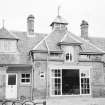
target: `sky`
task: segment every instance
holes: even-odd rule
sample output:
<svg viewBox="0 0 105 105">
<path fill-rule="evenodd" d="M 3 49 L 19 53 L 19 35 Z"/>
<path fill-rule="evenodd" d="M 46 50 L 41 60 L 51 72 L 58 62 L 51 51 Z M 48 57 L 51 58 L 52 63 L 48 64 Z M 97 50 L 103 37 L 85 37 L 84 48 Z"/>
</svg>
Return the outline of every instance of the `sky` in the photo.
<svg viewBox="0 0 105 105">
<path fill-rule="evenodd" d="M 82 20 L 86 20 L 89 24 L 89 36 L 92 37 L 105 37 L 105 0 L 0 0 L 0 29 L 3 25 L 3 19 L 4 21 L 4 25 L 6 29 L 11 30 L 23 31 L 27 31 L 27 19 L 28 15 L 33 14 L 35 17 L 35 32 L 44 33 L 49 33 L 51 32 L 51 28 L 50 25 L 57 15 L 57 9 L 59 5 L 60 7 L 60 15 L 69 23 L 68 28 L 68 30 L 77 35 L 80 36 L 80 25 Z"/>
</svg>

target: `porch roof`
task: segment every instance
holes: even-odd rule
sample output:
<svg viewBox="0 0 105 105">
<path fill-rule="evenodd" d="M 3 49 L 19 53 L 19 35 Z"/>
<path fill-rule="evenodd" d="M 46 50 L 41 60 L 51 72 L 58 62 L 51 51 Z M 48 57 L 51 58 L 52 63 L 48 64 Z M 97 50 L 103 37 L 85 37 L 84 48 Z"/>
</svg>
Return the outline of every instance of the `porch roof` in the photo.
<svg viewBox="0 0 105 105">
<path fill-rule="evenodd" d="M 30 64 L 0 64 L 0 66 L 5 67 L 7 67 L 7 71 L 31 71 L 32 69 L 32 65 Z"/>
</svg>

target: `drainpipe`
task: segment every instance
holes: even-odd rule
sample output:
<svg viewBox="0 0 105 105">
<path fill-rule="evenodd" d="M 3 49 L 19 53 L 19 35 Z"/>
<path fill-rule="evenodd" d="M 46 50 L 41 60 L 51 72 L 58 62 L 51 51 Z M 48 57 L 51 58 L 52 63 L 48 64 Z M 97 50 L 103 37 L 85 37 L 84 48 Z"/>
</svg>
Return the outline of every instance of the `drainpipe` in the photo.
<svg viewBox="0 0 105 105">
<path fill-rule="evenodd" d="M 31 98 L 33 100 L 34 86 L 34 59 L 33 52 L 31 50 L 30 52 L 32 63 L 32 88 L 31 93 L 32 91 Z"/>
<path fill-rule="evenodd" d="M 47 56 L 47 62 L 46 66 L 47 64 L 46 76 L 46 99 L 48 95 L 48 65 L 50 52 L 48 45 L 45 39 L 45 43 L 47 48 L 48 53 Z"/>
</svg>

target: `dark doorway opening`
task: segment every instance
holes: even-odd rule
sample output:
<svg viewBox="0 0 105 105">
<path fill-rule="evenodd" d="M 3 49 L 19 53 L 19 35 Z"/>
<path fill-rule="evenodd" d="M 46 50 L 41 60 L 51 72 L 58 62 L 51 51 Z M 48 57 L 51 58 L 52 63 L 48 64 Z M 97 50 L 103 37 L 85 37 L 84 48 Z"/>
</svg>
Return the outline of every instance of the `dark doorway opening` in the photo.
<svg viewBox="0 0 105 105">
<path fill-rule="evenodd" d="M 80 87 L 79 74 L 79 70 L 77 69 L 73 70 L 75 69 L 71 70 L 73 69 L 63 69 L 62 72 L 62 94 L 65 95 L 70 95 L 75 94 L 73 95 L 77 94 L 75 95 L 80 94 Z"/>
</svg>

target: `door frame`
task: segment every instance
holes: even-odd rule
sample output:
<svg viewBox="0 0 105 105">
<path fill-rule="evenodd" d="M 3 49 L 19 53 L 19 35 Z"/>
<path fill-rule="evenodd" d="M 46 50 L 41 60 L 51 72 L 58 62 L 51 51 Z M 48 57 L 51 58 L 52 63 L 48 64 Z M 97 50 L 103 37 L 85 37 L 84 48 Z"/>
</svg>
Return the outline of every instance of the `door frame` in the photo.
<svg viewBox="0 0 105 105">
<path fill-rule="evenodd" d="M 8 83 L 8 75 L 16 75 L 16 98 L 14 98 L 12 99 L 17 99 L 17 92 L 18 94 L 17 87 L 18 89 L 17 84 L 17 73 L 7 73 L 6 76 L 6 87 L 7 89 Z M 5 98 L 8 99 L 10 98 L 7 98 L 7 96 L 6 89 L 5 90 Z"/>
</svg>

